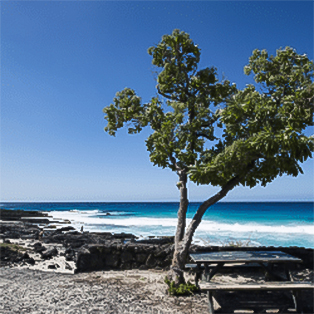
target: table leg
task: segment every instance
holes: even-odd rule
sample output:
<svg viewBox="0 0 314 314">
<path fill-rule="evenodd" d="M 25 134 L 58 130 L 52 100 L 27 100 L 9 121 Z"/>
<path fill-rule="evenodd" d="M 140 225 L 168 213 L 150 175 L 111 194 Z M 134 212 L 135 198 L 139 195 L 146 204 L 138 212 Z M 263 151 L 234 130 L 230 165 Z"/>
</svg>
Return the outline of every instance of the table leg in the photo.
<svg viewBox="0 0 314 314">
<path fill-rule="evenodd" d="M 303 311 L 302 302 L 299 302 L 299 291 L 292 291 L 292 295 L 295 307 L 296 313 L 303 313 Z"/>
<path fill-rule="evenodd" d="M 296 312 L 299 313 L 303 313 L 302 302 L 301 303 L 299 299 L 300 297 L 299 291 L 293 291 L 292 289 L 292 296 L 295 307 Z M 294 280 L 292 276 L 291 272 L 287 264 L 284 265 L 285 271 L 285 275 L 286 273 L 287 280 L 293 282 Z"/>
<path fill-rule="evenodd" d="M 286 276 L 288 281 L 294 281 L 292 276 L 291 273 L 291 272 L 287 264 L 286 263 L 284 264 L 285 274 Z"/>
<path fill-rule="evenodd" d="M 212 291 L 208 291 L 207 293 L 208 297 L 209 307 L 209 314 L 214 314 L 214 310 L 213 299 L 213 293 Z"/>
<path fill-rule="evenodd" d="M 195 271 L 195 285 L 198 289 L 199 288 L 199 284 L 198 284 L 200 276 L 201 276 L 201 271 L 200 266 L 198 263 Z"/>
<path fill-rule="evenodd" d="M 208 264 L 205 263 L 204 266 L 204 278 L 202 278 L 203 280 L 208 281 L 209 281 L 209 269 Z"/>
<path fill-rule="evenodd" d="M 221 262 L 222 263 L 218 263 L 217 266 L 209 273 L 208 271 L 208 277 L 207 275 L 206 281 L 208 281 L 209 282 L 219 270 L 223 267 L 225 263 Z"/>
</svg>

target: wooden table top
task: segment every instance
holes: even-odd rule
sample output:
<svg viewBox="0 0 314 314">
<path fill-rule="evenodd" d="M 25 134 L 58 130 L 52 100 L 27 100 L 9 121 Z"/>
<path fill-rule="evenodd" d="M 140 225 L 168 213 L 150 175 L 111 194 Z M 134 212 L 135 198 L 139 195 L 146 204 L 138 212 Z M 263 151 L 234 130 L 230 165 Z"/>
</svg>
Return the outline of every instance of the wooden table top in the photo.
<svg viewBox="0 0 314 314">
<path fill-rule="evenodd" d="M 293 262 L 300 263 L 303 261 L 300 259 L 283 252 L 279 251 L 226 251 L 224 252 L 213 252 L 191 253 L 190 255 L 192 259 L 195 263 L 243 263 L 247 262 L 251 263 L 258 262 Z"/>
</svg>

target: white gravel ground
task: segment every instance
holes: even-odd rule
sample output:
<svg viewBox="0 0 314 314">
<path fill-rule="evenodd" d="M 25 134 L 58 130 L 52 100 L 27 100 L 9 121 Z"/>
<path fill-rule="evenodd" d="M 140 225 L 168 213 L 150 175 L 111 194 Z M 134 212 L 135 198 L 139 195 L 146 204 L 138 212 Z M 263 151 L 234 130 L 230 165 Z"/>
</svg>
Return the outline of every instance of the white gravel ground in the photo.
<svg viewBox="0 0 314 314">
<path fill-rule="evenodd" d="M 191 297 L 172 298 L 165 294 L 166 285 L 163 283 L 164 273 L 156 273 L 152 271 L 118 271 L 85 273 L 70 275 L 24 269 L 8 268 L 0 268 L 0 313 L 10 314 L 15 313 L 30 313 L 34 314 L 45 313 L 89 314 L 94 313 L 183 313 L 207 313 L 206 295 L 198 295 Z"/>
</svg>

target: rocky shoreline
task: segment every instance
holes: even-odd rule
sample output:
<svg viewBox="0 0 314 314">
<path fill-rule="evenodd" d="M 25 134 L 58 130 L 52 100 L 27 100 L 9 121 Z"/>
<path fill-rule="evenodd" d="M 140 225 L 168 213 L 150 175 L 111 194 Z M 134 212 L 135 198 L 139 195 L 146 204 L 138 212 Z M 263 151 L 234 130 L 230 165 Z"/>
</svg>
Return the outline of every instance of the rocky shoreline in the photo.
<svg viewBox="0 0 314 314">
<path fill-rule="evenodd" d="M 41 268 L 74 273 L 80 272 L 106 270 L 129 270 L 134 269 L 145 270 L 149 269 L 168 270 L 171 264 L 174 248 L 174 237 L 165 237 L 140 240 L 131 234 L 91 233 L 78 231 L 70 225 L 70 221 L 51 221 L 47 213 L 5 210 L 0 209 L 0 238 L 2 242 L 0 246 L 0 266 L 27 266 L 32 269 Z M 273 251 L 280 250 L 297 257 L 303 259 L 303 267 L 313 269 L 313 259 L 314 253 L 313 249 L 294 247 L 224 247 L 210 246 L 206 247 L 191 245 L 190 252 L 245 250 L 263 250 Z"/>
<path fill-rule="evenodd" d="M 1 215 L 0 228 L 0 266 L 16 266 L 47 270 L 52 269 L 63 272 L 67 270 L 76 272 L 117 269 L 130 269 L 135 268 L 143 270 L 151 268 L 161 269 L 170 265 L 173 252 L 173 237 L 167 237 L 156 239 L 151 239 L 136 241 L 135 237 L 131 234 L 91 233 L 78 231 L 70 225 L 57 228 L 51 228 L 51 220 L 45 223 L 43 221 L 47 219 L 39 216 L 35 218 L 30 216 L 25 217 L 14 215 L 15 221 L 10 218 L 6 210 L 6 215 Z M 7 221 L 3 220 L 3 216 L 8 217 Z"/>
</svg>

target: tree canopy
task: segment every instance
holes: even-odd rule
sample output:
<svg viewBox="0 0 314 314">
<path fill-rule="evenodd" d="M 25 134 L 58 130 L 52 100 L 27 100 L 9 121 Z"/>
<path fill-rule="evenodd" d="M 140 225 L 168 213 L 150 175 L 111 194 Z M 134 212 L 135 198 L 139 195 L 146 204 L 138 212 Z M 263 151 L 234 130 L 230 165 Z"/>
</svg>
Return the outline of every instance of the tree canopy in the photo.
<svg viewBox="0 0 314 314">
<path fill-rule="evenodd" d="M 154 65 L 161 69 L 158 74 L 156 90 L 158 94 L 147 103 L 143 103 L 134 90 L 127 88 L 117 93 L 113 103 L 104 108 L 105 118 L 108 122 L 105 131 L 114 136 L 117 130 L 126 125 L 130 134 L 138 133 L 148 125 L 153 130 L 146 143 L 150 158 L 154 165 L 164 168 L 169 168 L 179 175 L 180 205 L 178 211 L 178 222 L 175 237 L 175 249 L 169 276 L 178 285 L 184 282 L 183 269 L 191 242 L 195 231 L 199 225 L 206 210 L 224 197 L 237 185 L 253 187 L 259 184 L 265 186 L 277 177 L 284 174 L 296 176 L 303 172 L 300 164 L 313 155 L 314 147 L 314 138 L 306 136 L 304 131 L 309 126 L 313 126 L 313 62 L 305 55 L 300 55 L 293 49 L 289 47 L 277 50 L 276 56 L 269 56 L 266 50 L 254 50 L 244 71 L 247 76 L 253 73 L 256 86 L 248 84 L 242 91 L 227 80 L 219 81 L 216 68 L 210 67 L 199 70 L 200 50 L 187 33 L 175 29 L 171 35 L 164 35 L 160 43 L 148 49 L 148 53 L 152 56 Z M 219 192 L 205 200 L 198 208 L 191 222 L 186 227 L 186 214 L 188 206 L 187 187 L 187 178 L 198 184 L 208 184 L 221 187 Z"/>
<path fill-rule="evenodd" d="M 198 184 L 210 184 L 216 186 L 224 186 L 235 177 L 239 177 L 238 184 L 253 187 L 258 184 L 264 186 L 275 178 L 284 174 L 296 176 L 303 171 L 299 165 L 312 155 L 314 145 L 313 137 L 307 137 L 304 133 L 305 128 L 313 125 L 313 62 L 305 55 L 299 55 L 293 48 L 278 49 L 276 56 L 269 56 L 266 50 L 254 50 L 244 70 L 246 75 L 254 74 L 254 79 L 260 91 L 253 85 L 248 85 L 241 91 L 227 80 L 219 82 L 216 68 L 210 67 L 199 70 L 200 49 L 190 38 L 189 34 L 175 29 L 171 35 L 164 35 L 158 45 L 149 48 L 148 52 L 153 58 L 152 63 L 160 69 L 156 87 L 158 94 L 147 103 L 143 103 L 134 90 L 127 88 L 117 93 L 112 105 L 104 108 L 105 118 L 108 123 L 105 129 L 110 135 L 115 135 L 116 131 L 126 125 L 130 134 L 139 133 L 145 126 L 150 126 L 153 132 L 146 141 L 147 148 L 152 163 L 163 168 L 167 167 L 176 172 L 183 171 L 188 174 L 190 180 Z M 221 132 L 216 131 L 221 128 Z"/>
</svg>

